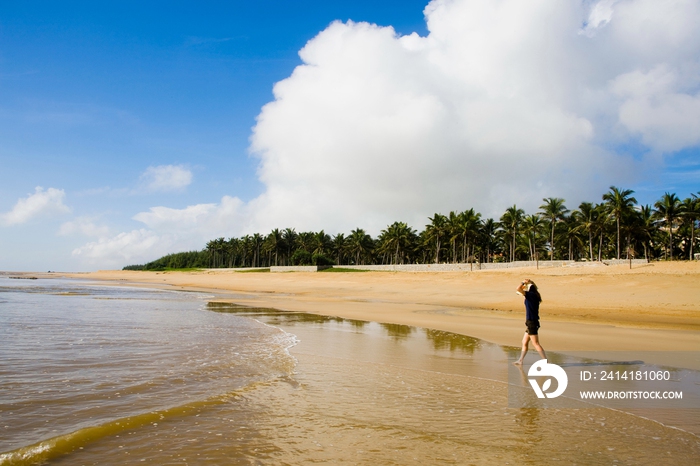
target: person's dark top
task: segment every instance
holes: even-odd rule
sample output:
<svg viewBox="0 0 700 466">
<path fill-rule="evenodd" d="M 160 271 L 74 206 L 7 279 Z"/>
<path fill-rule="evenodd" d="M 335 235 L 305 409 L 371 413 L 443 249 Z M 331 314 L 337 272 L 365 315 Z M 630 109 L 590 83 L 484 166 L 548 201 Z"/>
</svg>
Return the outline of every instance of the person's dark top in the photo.
<svg viewBox="0 0 700 466">
<path fill-rule="evenodd" d="M 526 316 L 526 320 L 537 321 L 539 320 L 539 306 L 540 302 L 539 297 L 537 293 L 532 291 L 526 291 L 524 294 L 525 298 Z"/>
</svg>

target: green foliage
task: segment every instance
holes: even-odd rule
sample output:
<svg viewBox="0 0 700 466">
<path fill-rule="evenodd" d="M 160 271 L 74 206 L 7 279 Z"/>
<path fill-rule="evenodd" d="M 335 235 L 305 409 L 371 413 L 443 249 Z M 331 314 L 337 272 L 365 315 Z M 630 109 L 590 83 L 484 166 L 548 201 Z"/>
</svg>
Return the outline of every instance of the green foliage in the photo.
<svg viewBox="0 0 700 466">
<path fill-rule="evenodd" d="M 123 270 L 140 271 L 141 271 L 145 270 L 145 266 L 143 265 L 130 265 L 123 267 L 122 271 Z"/>
<path fill-rule="evenodd" d="M 311 253 L 303 249 L 299 249 L 292 254 L 291 261 L 291 265 L 297 266 L 301 266 L 312 265 L 312 257 L 313 257 Z"/>
<path fill-rule="evenodd" d="M 191 251 L 169 254 L 144 265 L 134 265 L 125 267 L 123 270 L 136 270 L 159 271 L 186 269 L 197 269 L 206 268 L 208 263 L 209 255 L 206 251 Z"/>
<path fill-rule="evenodd" d="M 330 266 L 335 265 L 334 261 L 330 259 L 322 254 L 314 254 L 311 259 L 312 264 L 310 265 L 323 266 Z"/>
</svg>

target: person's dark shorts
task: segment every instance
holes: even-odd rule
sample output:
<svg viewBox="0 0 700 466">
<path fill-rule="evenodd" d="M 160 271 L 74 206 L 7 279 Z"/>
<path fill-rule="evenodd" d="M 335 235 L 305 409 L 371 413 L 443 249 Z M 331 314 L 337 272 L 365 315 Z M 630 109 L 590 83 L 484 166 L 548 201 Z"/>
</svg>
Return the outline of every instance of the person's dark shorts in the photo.
<svg viewBox="0 0 700 466">
<path fill-rule="evenodd" d="M 526 324 L 527 332 L 530 335 L 537 335 L 538 333 L 538 329 L 540 326 L 539 321 L 537 321 L 527 320 L 525 324 Z"/>
</svg>

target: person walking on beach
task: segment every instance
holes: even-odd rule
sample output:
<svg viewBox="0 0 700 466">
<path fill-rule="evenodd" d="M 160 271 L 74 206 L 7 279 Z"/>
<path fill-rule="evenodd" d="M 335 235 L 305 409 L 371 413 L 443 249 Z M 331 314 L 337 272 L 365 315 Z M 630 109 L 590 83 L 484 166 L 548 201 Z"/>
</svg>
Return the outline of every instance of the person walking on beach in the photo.
<svg viewBox="0 0 700 466">
<path fill-rule="evenodd" d="M 516 290 L 517 293 L 525 297 L 526 319 L 526 330 L 522 342 L 522 349 L 520 359 L 513 364 L 518 365 L 522 365 L 524 359 L 528 351 L 529 343 L 531 340 L 534 347 L 542 359 L 547 359 L 544 350 L 540 344 L 538 339 L 539 317 L 539 306 L 542 300 L 541 296 L 534 282 L 529 279 L 524 279 Z"/>
</svg>

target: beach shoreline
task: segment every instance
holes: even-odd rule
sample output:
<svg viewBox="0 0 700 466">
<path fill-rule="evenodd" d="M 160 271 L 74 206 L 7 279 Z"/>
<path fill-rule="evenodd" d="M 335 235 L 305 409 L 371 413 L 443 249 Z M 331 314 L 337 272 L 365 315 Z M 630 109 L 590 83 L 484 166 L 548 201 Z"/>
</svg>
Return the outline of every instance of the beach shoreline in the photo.
<svg viewBox="0 0 700 466">
<path fill-rule="evenodd" d="M 205 375 L 207 381 L 221 381 L 226 401 L 190 416 L 164 419 L 134 431 L 128 450 L 137 457 L 170 458 L 174 445 L 185 445 L 182 456 L 250 454 L 257 459 L 261 447 L 290 465 L 302 457 L 318 462 L 350 458 L 359 450 L 371 452 L 367 464 L 386 463 L 385 451 L 401 451 L 402 458 L 434 463 L 463 454 L 482 455 L 483 464 L 501 464 L 506 457 L 512 463 L 525 455 L 543 461 L 553 448 L 570 462 L 581 455 L 636 462 L 643 458 L 664 459 L 670 450 L 682 465 L 697 455 L 699 426 L 694 410 L 680 409 L 606 409 L 595 404 L 585 409 L 521 409 L 510 397 L 528 384 L 523 371 L 512 365 L 523 330 L 522 298 L 514 290 L 522 274 L 489 274 L 478 277 L 470 274 L 349 273 L 235 273 L 228 271 L 176 272 L 103 272 L 88 274 L 31 274 L 39 280 L 5 284 L 11 287 L 32 288 L 49 303 L 38 308 L 51 315 L 55 306 L 78 319 L 65 328 L 94 328 L 93 315 L 114 323 L 114 331 L 107 331 L 117 351 L 135 349 L 131 343 L 124 344 L 122 328 L 141 329 L 153 312 L 160 313 L 163 330 L 175 324 L 175 340 L 164 340 L 174 348 L 181 348 L 184 335 L 198 346 L 220 336 L 221 347 L 207 354 L 193 351 L 194 371 L 173 384 L 197 383 L 201 367 L 211 368 L 218 376 Z M 565 365 L 588 361 L 643 361 L 646 367 L 666 366 L 675 374 L 686 374 L 683 369 L 698 370 L 697 331 L 682 328 L 660 329 L 567 320 L 565 315 L 558 320 L 544 320 L 542 338 L 552 362 Z M 226 325 L 226 321 L 244 316 L 295 343 L 286 350 L 295 359 L 293 370 L 244 393 L 230 392 L 230 379 L 225 371 L 239 366 L 236 331 L 246 324 Z M 526 273 L 549 293 L 544 298 L 555 311 L 569 299 L 564 280 L 583 278 L 559 274 Z M 80 449 L 78 458 L 95 458 L 126 443 L 113 434 Z M 460 306 L 459 301 L 494 303 L 497 299 L 511 299 L 514 311 Z M 535 426 L 544 449 L 531 450 L 529 426 Z M 657 276 L 653 280 L 681 289 L 677 271 L 670 277 Z M 184 319 L 171 304 L 183 301 L 190 312 Z M 146 295 L 140 306 L 130 296 L 155 289 L 164 290 Z M 598 355 L 580 356 L 566 353 L 589 349 L 601 350 Z M 151 371 L 158 380 L 172 380 L 166 369 Z M 601 274 L 599 278 L 584 277 L 601 286 L 612 278 Z M 138 350 L 148 361 L 157 362 L 156 352 Z M 76 457 L 69 455 L 56 464 L 73 464 Z M 611 303 L 618 307 L 630 301 L 619 297 Z M 638 283 L 639 277 L 626 276 L 621 281 Z M 36 331 L 50 331 L 50 327 L 38 325 Z M 206 325 L 189 327 L 202 318 Z M 74 315 L 82 301 L 83 315 Z M 251 430 L 251 440 L 240 434 Z M 174 361 L 189 360 L 178 354 Z M 686 351 L 653 351 L 667 348 Z M 539 359 L 534 351 L 528 361 Z M 323 450 L 316 440 L 324 439 Z"/>
<path fill-rule="evenodd" d="M 182 291 L 213 293 L 211 301 L 228 302 L 254 307 L 264 307 L 360 320 L 407 325 L 453 332 L 508 346 L 517 346 L 524 330 L 524 314 L 522 298 L 514 293 L 521 278 L 529 277 L 537 282 L 543 295 L 541 339 L 546 349 L 558 351 L 588 351 L 597 350 L 620 351 L 697 351 L 700 345 L 700 264 L 692 262 L 663 263 L 659 262 L 630 268 L 622 265 L 591 268 L 514 269 L 467 272 L 393 272 L 325 273 L 298 272 L 278 274 L 216 270 L 185 272 L 103 271 L 75 274 L 32 274 L 41 277 L 68 277 L 126 286 L 141 286 Z"/>
</svg>

